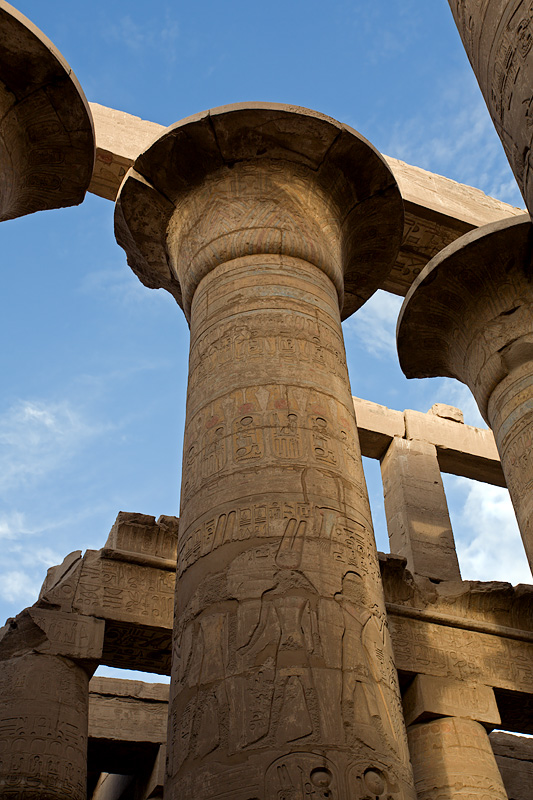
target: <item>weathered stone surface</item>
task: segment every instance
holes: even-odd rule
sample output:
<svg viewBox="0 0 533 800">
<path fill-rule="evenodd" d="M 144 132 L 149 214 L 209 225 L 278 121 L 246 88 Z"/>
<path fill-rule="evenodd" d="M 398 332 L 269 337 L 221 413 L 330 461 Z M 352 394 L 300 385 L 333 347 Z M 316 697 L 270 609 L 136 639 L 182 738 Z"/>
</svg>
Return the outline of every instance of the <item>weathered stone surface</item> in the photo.
<svg viewBox="0 0 533 800">
<path fill-rule="evenodd" d="M 531 177 L 532 116 L 533 72 L 533 18 L 530 0 L 449 0 L 449 4 L 471 64 L 516 179 L 529 211 L 533 211 L 533 184 Z"/>
<path fill-rule="evenodd" d="M 87 748 L 87 705 L 89 675 L 82 667 L 65 658 L 27 651 L 27 653 L 0 661 L 0 797 L 21 800 L 63 800 L 67 797 L 73 800 L 86 800 Z"/>
<path fill-rule="evenodd" d="M 495 698 L 493 689 L 487 686 L 466 681 L 458 681 L 445 678 L 422 675 L 417 675 L 403 697 L 403 703 L 406 725 L 410 725 L 438 717 L 458 717 L 470 719 L 482 723 L 485 727 L 492 728 L 500 724 L 501 720 Z"/>
<path fill-rule="evenodd" d="M 488 429 L 481 429 L 466 425 L 460 425 L 430 411 L 426 414 L 411 410 L 403 412 L 389 409 L 384 406 L 353 397 L 362 455 L 368 457 L 381 459 L 396 436 L 410 440 L 420 440 L 436 447 L 440 471 L 462 476 L 500 486 L 505 486 L 505 481 L 498 452 L 492 431 Z"/>
<path fill-rule="evenodd" d="M 127 512 L 119 512 L 117 518 L 106 543 L 103 555 L 110 558 L 137 563 L 144 560 L 153 565 L 174 569 L 176 559 L 179 522 L 176 517 L 162 516 L 156 522 L 155 517 Z"/>
<path fill-rule="evenodd" d="M 8 3 L 0 0 L 0 220 L 5 220 L 42 210 L 79 204 L 83 199 L 91 178 L 95 154 L 94 132 L 91 113 L 84 95 L 70 67 L 49 40 L 25 17 Z"/>
<path fill-rule="evenodd" d="M 457 581 L 461 579 L 454 539 L 435 446 L 426 442 L 395 437 L 381 461 L 385 509 L 391 552 L 407 557 L 407 568 L 413 573 L 437 581 L 446 580 Z"/>
<path fill-rule="evenodd" d="M 481 800 L 508 800 L 487 733 L 479 723 L 468 719 L 454 718 L 443 718 L 434 721 L 411 726 L 408 730 L 408 735 L 418 800 L 469 800 L 473 798 Z"/>
<path fill-rule="evenodd" d="M 523 212 L 521 210 L 489 197 L 479 190 L 384 156 L 400 187 L 406 211 L 402 246 L 392 269 L 380 288 L 404 296 L 412 282 L 429 260 L 448 244 L 471 229 Z M 95 122 L 97 146 L 96 163 L 90 190 L 109 199 L 114 199 L 126 172 L 138 156 L 164 131 L 164 127 L 128 114 L 91 103 L 91 108 Z"/>
<path fill-rule="evenodd" d="M 357 133 L 326 117 L 299 108 L 262 105 L 218 109 L 170 127 L 137 161 L 122 185 L 116 213 L 117 238 L 127 251 L 130 265 L 147 285 L 167 287 L 179 301 L 192 327 L 178 556 L 175 638 L 169 724 L 169 761 L 165 794 L 171 797 L 276 797 L 307 782 L 345 799 L 360 792 L 368 770 L 378 771 L 391 798 L 413 797 L 396 673 L 393 665 L 340 328 L 340 312 L 347 316 L 373 292 L 394 261 L 401 237 L 402 219 L 399 194 L 385 162 Z"/>
<path fill-rule="evenodd" d="M 401 311 L 398 324 L 398 349 L 402 368 L 408 377 L 448 376 L 457 378 L 468 385 L 474 395 L 481 413 L 493 429 L 504 473 L 530 565 L 533 561 L 533 468 L 531 441 L 533 434 L 533 292 L 531 286 L 531 224 L 529 215 L 519 218 L 491 225 L 463 237 L 432 260 L 411 287 Z"/>
<path fill-rule="evenodd" d="M 167 684 L 150 684 L 139 681 L 132 681 L 108 678 L 92 678 L 89 688 L 89 738 L 109 741 L 151 742 L 159 744 L 166 743 L 167 710 L 169 689 Z"/>
<path fill-rule="evenodd" d="M 530 800 L 533 783 L 533 739 L 495 731 L 490 734 L 490 740 L 509 800 Z"/>
</svg>

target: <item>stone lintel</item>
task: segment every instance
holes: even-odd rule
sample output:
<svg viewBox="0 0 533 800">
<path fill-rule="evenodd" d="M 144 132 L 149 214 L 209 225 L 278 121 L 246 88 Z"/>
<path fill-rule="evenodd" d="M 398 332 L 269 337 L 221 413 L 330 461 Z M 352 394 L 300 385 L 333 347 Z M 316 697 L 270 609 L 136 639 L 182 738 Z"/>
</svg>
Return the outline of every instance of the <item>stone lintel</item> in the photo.
<svg viewBox="0 0 533 800">
<path fill-rule="evenodd" d="M 494 695 L 494 691 L 491 687 L 466 681 L 451 680 L 446 678 L 418 674 L 404 695 L 403 703 L 406 725 L 410 725 L 438 717 L 459 717 L 468 718 L 481 723 L 487 727 L 492 728 L 500 724 L 501 720 Z"/>
<path fill-rule="evenodd" d="M 406 211 L 403 242 L 396 264 L 380 288 L 403 296 L 426 263 L 444 247 L 471 229 L 508 217 L 523 213 L 523 211 L 486 195 L 481 190 L 461 184 L 390 157 L 385 158 L 399 185 Z M 115 201 L 121 182 L 139 154 L 146 150 L 165 130 L 164 126 L 94 103 L 90 103 L 96 130 L 96 162 L 90 189 L 93 193 Z"/>
<path fill-rule="evenodd" d="M 150 742 L 160 744 L 166 742 L 167 710 L 169 688 L 167 684 L 151 684 L 137 681 L 103 678 L 92 678 L 89 687 L 89 738 L 112 741 Z"/>
<path fill-rule="evenodd" d="M 102 656 L 105 624 L 103 620 L 90 616 L 40 608 L 34 606 L 26 609 L 14 619 L 9 620 L 0 631 L 0 659 L 4 659 L 19 656 L 26 652 L 32 652 L 65 657 L 76 661 L 99 662 Z"/>
<path fill-rule="evenodd" d="M 407 439 L 424 441 L 436 447 L 438 460 L 441 471 L 500 486 L 506 485 L 492 431 L 463 424 L 454 420 L 437 415 L 430 410 L 427 414 L 409 409 L 403 412 L 389 409 L 385 406 L 353 397 L 362 455 L 367 457 L 381 459 L 396 436 Z"/>
<path fill-rule="evenodd" d="M 514 800 L 530 800 L 533 783 L 533 739 L 519 736 L 494 730 L 490 735 L 490 740 L 508 797 Z"/>
<path fill-rule="evenodd" d="M 179 523 L 177 517 L 165 516 L 159 517 L 157 521 L 153 516 L 120 511 L 105 544 L 105 557 L 134 561 L 133 557 L 149 559 L 150 563 L 164 567 L 165 563 L 175 564 L 177 556 L 177 539 Z"/>
</svg>

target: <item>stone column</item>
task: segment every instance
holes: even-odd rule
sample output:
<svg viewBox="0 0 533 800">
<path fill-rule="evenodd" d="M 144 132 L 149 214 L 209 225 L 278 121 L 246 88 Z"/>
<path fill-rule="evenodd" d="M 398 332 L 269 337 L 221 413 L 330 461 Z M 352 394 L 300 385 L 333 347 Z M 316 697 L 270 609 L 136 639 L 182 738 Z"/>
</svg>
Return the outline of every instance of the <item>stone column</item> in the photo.
<svg viewBox="0 0 533 800">
<path fill-rule="evenodd" d="M 491 687 L 418 674 L 404 696 L 404 708 L 412 763 L 418 800 L 469 800 L 474 797 L 480 800 L 507 800 L 507 796 L 491 745 L 486 727 L 490 729 L 501 722 L 493 691 Z"/>
<path fill-rule="evenodd" d="M 26 610 L 10 621 L 0 633 L 0 797 L 12 800 L 85 800 L 87 791 L 88 683 L 102 650 L 104 621 L 58 612 L 33 608 Z"/>
<path fill-rule="evenodd" d="M 493 430 L 509 492 L 513 503 L 529 563 L 533 565 L 533 355 L 533 310 L 531 228 L 529 216 L 525 215 L 486 226 L 463 236 L 432 259 L 413 284 L 402 307 L 398 324 L 398 351 L 402 368 L 407 377 L 454 376 L 469 386 L 477 402 L 481 414 Z"/>
<path fill-rule="evenodd" d="M 407 557 L 407 567 L 412 573 L 437 582 L 448 580 L 461 580 L 460 572 L 451 524 L 435 446 L 428 442 L 394 437 L 381 462 L 385 508 L 391 553 Z"/>
<path fill-rule="evenodd" d="M 371 294 L 393 262 L 401 233 L 401 208 L 395 183 L 379 154 L 355 132 L 326 117 L 291 106 L 226 107 L 177 124 L 139 158 L 123 183 L 117 204 L 116 231 L 131 266 L 147 285 L 163 286 L 173 293 L 190 321 L 191 342 L 178 551 L 178 571 L 165 798 L 327 798 L 414 797 L 402 714 L 362 468 L 340 323 Z"/>
<path fill-rule="evenodd" d="M 449 0 L 450 7 L 484 98 L 529 211 L 533 209 L 532 151 L 533 120 L 533 15 L 530 0 Z"/>
</svg>

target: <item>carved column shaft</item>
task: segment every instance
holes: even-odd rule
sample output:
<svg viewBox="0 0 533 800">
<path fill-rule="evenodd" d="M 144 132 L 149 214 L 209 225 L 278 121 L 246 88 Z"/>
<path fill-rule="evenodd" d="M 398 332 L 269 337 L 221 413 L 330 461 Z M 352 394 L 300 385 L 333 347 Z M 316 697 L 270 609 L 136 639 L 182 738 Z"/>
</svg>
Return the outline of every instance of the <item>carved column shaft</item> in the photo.
<svg viewBox="0 0 533 800">
<path fill-rule="evenodd" d="M 87 763 L 88 686 L 89 676 L 83 669 L 67 659 L 40 654 L 28 654 L 0 663 L 0 797 L 12 800 L 63 800 L 67 797 L 77 800 L 86 800 Z"/>
<path fill-rule="evenodd" d="M 481 724 L 470 719 L 455 717 L 445 717 L 408 727 L 409 744 L 418 800 L 469 800 L 474 797 L 480 800 L 507 800 L 507 794 L 491 746 L 487 732 Z"/>
<path fill-rule="evenodd" d="M 87 789 L 87 743 L 89 679 L 97 664 L 102 651 L 104 622 L 90 617 L 34 607 L 21 613 L 0 631 L 0 797 L 12 800 L 61 800 L 68 797 L 74 800 L 85 800 Z"/>
<path fill-rule="evenodd" d="M 364 301 L 385 261 L 383 254 L 400 233 L 397 197 L 378 155 L 352 131 L 314 113 L 277 106 L 243 107 L 219 111 L 172 128 L 141 158 L 122 187 L 117 209 L 117 230 L 137 274 L 150 285 L 163 285 L 175 294 L 191 323 L 191 342 L 178 555 L 166 792 L 167 798 L 262 798 L 413 798 L 404 725 L 365 486 L 340 324 L 343 303 L 348 314 Z M 172 178 L 164 160 L 204 170 L 187 184 L 178 170 Z M 391 239 L 378 234 L 381 223 L 391 226 Z M 147 211 L 159 205 L 166 225 L 161 231 L 161 217 Z M 391 212 L 378 213 L 384 198 Z"/>
</svg>

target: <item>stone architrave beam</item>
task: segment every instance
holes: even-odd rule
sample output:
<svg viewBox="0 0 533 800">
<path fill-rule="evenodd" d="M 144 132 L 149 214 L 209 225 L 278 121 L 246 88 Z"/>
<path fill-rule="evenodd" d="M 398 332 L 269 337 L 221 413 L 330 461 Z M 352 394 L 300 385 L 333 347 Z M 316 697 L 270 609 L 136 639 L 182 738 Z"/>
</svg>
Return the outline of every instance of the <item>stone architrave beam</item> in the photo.
<svg viewBox="0 0 533 800">
<path fill-rule="evenodd" d="M 493 687 L 496 692 L 505 729 L 533 733 L 532 716 L 527 713 L 529 695 L 533 694 L 533 625 L 531 587 L 498 583 L 448 582 L 426 587 L 414 583 L 401 557 L 379 555 L 396 664 L 404 681 L 416 673 L 462 681 L 467 676 L 475 683 Z M 170 571 L 165 561 L 158 566 L 138 552 L 142 539 L 149 533 L 154 534 L 154 519 L 140 514 L 122 515 L 137 520 L 138 537 L 131 552 L 113 553 L 108 546 L 100 551 L 88 551 L 84 557 L 68 557 L 62 566 L 53 568 L 36 608 L 56 606 L 64 613 L 97 617 L 105 621 L 102 664 L 170 675 L 170 657 L 173 616 L 173 591 L 176 562 Z M 146 528 L 139 524 L 143 517 L 147 520 Z"/>
<path fill-rule="evenodd" d="M 95 156 L 94 130 L 89 106 L 73 72 L 60 53 L 41 31 L 7 2 L 0 0 L 0 220 L 11 219 L 40 210 L 76 205 L 82 202 L 91 180 Z"/>
<path fill-rule="evenodd" d="M 413 280 L 430 259 L 444 247 L 471 229 L 524 212 L 518 209 L 487 196 L 480 190 L 461 184 L 390 157 L 385 158 L 398 183 L 405 205 L 405 217 L 403 243 L 392 271 L 384 280 L 381 288 L 399 295 L 405 295 Z M 164 126 L 94 103 L 90 103 L 96 131 L 96 163 L 89 191 L 114 201 L 124 176 L 135 160 L 165 130 Z"/>
<path fill-rule="evenodd" d="M 480 429 L 442 416 L 434 410 L 424 413 L 412 410 L 398 411 L 369 401 L 353 397 L 362 455 L 373 459 L 382 459 L 394 438 L 420 441 L 435 446 L 439 465 L 441 471 L 500 486 L 506 486 L 498 452 L 492 431 L 488 429 Z"/>
<path fill-rule="evenodd" d="M 403 206 L 394 178 L 380 154 L 355 131 L 321 114 L 290 106 L 241 104 L 203 113 L 170 127 L 137 160 L 120 187 L 114 228 L 132 269 L 147 287 L 168 289 L 182 308 L 192 329 L 179 535 L 174 640 L 182 655 L 172 665 L 166 793 L 169 798 L 217 798 L 230 791 L 236 800 L 258 795 L 271 799 L 306 782 L 341 797 L 367 791 L 375 776 L 386 792 L 415 797 L 395 674 L 349 386 L 340 322 L 356 310 L 382 284 L 396 257 L 403 229 Z M 356 700 L 360 681 L 369 711 Z M 354 662 L 366 665 L 357 680 L 353 674 Z"/>
</svg>

